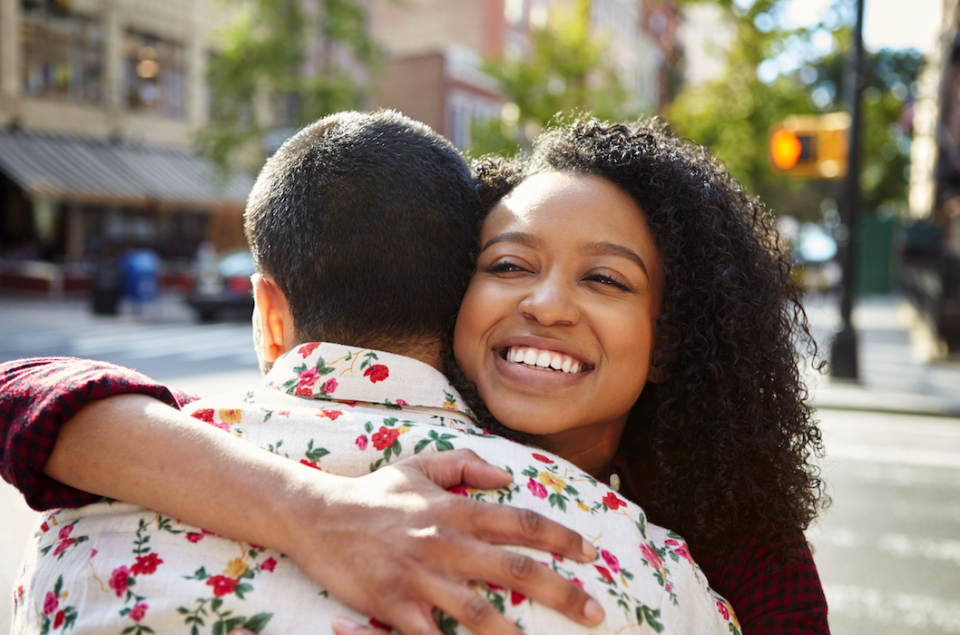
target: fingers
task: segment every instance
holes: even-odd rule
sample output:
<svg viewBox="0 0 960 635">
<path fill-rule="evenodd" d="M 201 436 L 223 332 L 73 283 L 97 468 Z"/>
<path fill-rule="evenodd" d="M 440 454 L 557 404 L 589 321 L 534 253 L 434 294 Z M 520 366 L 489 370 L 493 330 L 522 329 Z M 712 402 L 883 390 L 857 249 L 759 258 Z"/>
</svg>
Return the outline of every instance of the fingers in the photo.
<svg viewBox="0 0 960 635">
<path fill-rule="evenodd" d="M 384 635 L 389 633 L 389 630 L 361 624 L 345 617 L 337 617 L 332 622 L 332 628 L 335 635 Z M 232 631 L 229 635 L 236 635 Z"/>
<path fill-rule="evenodd" d="M 460 564 L 464 575 L 510 589 L 551 608 L 579 623 L 591 626 L 599 624 L 604 618 L 603 608 L 582 589 L 548 567 L 524 555 L 496 548 L 485 546 L 476 550 Z"/>
<path fill-rule="evenodd" d="M 492 544 L 504 544 L 525 546 L 561 555 L 579 562 L 593 562 L 597 556 L 596 548 L 579 534 L 530 510 L 517 508 L 506 505 L 491 505 L 464 500 L 462 504 L 469 504 L 472 524 L 478 538 Z"/>
<path fill-rule="evenodd" d="M 523 635 L 522 631 L 486 600 L 469 587 L 461 585 L 451 585 L 440 578 L 425 581 L 423 591 L 425 596 L 433 598 L 437 607 L 476 635 Z"/>
<path fill-rule="evenodd" d="M 506 486 L 512 482 L 512 476 L 504 470 L 488 463 L 479 457 L 473 451 L 463 449 L 443 452 L 429 455 L 419 455 L 415 461 L 421 471 L 436 484 L 445 489 L 462 483 L 469 486 L 481 489 L 495 489 Z"/>
</svg>

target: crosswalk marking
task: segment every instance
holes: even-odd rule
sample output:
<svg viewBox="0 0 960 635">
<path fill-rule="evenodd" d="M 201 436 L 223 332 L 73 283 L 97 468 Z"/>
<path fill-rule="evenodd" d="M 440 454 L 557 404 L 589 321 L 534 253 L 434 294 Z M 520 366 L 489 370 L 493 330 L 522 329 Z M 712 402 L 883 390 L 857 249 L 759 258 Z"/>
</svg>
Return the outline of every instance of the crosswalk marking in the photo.
<svg viewBox="0 0 960 635">
<path fill-rule="evenodd" d="M 850 618 L 915 629 L 917 633 L 929 633 L 934 627 L 945 633 L 960 633 L 960 602 L 919 594 L 885 592 L 879 589 L 853 585 L 823 584 L 831 616 L 839 614 Z"/>
</svg>

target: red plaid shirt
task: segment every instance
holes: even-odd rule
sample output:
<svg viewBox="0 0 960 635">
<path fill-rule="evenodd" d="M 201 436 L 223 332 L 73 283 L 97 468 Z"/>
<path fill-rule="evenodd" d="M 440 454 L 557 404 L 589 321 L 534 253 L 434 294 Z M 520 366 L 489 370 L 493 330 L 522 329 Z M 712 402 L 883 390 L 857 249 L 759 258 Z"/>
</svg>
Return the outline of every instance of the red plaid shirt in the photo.
<svg viewBox="0 0 960 635">
<path fill-rule="evenodd" d="M 120 394 L 136 393 L 150 395 L 178 409 L 197 397 L 172 391 L 135 371 L 104 362 L 63 358 L 43 358 L 10 362 L 0 365 L 0 411 L 4 416 L 0 426 L 0 474 L 23 493 L 29 505 L 38 510 L 79 506 L 98 501 L 98 497 L 64 485 L 42 474 L 61 426 L 90 401 Z M 796 530 L 796 546 L 802 556 L 797 564 L 784 568 L 756 536 L 745 536 L 735 551 L 719 556 L 702 554 L 691 544 L 692 553 L 715 589 L 732 604 L 746 635 L 800 635 L 829 634 L 826 602 L 809 547 L 802 533 Z M 623 476 L 622 466 L 615 462 L 608 471 L 616 470 Z"/>
</svg>

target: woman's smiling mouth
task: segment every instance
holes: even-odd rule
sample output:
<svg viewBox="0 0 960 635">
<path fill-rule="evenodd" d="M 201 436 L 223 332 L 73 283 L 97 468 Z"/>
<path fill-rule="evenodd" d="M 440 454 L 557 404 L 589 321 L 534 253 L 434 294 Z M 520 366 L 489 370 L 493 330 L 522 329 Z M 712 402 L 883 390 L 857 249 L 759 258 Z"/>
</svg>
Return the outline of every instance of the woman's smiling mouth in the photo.
<svg viewBox="0 0 960 635">
<path fill-rule="evenodd" d="M 525 346 L 511 346 L 500 350 L 500 356 L 506 361 L 523 365 L 537 370 L 575 374 L 588 371 L 591 367 L 567 354 L 556 351 Z"/>
</svg>

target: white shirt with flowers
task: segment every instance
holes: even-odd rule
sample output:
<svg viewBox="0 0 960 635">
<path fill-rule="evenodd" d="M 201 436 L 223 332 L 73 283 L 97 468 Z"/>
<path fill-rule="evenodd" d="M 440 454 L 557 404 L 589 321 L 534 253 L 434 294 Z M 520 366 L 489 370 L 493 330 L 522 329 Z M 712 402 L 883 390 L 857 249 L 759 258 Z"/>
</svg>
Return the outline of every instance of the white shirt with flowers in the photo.
<svg viewBox="0 0 960 635">
<path fill-rule="evenodd" d="M 728 603 L 711 590 L 680 536 L 647 522 L 642 510 L 570 463 L 554 455 L 493 436 L 478 428 L 441 372 L 407 357 L 327 343 L 310 343 L 284 354 L 256 387 L 196 401 L 186 410 L 193 416 L 277 454 L 321 470 L 345 476 L 359 476 L 418 453 L 467 448 L 515 475 L 512 486 L 485 492 L 460 486 L 450 491 L 476 500 L 528 508 L 579 532 L 597 545 L 598 560 L 583 565 L 552 554 L 516 547 L 582 587 L 602 604 L 608 617 L 600 627 L 583 627 L 511 590 L 476 582 L 474 590 L 527 632 L 543 634 L 662 633 L 739 634 L 739 626 Z M 130 635 L 177 633 L 224 635 L 239 625 L 257 633 L 329 632 L 331 618 L 344 615 L 367 621 L 327 595 L 282 554 L 256 545 L 236 542 L 136 505 L 106 501 L 78 509 L 47 512 L 27 554 L 15 591 L 13 633 L 46 635 L 61 632 Z M 439 629 L 446 635 L 468 632 L 451 617 L 440 614 Z"/>
</svg>

